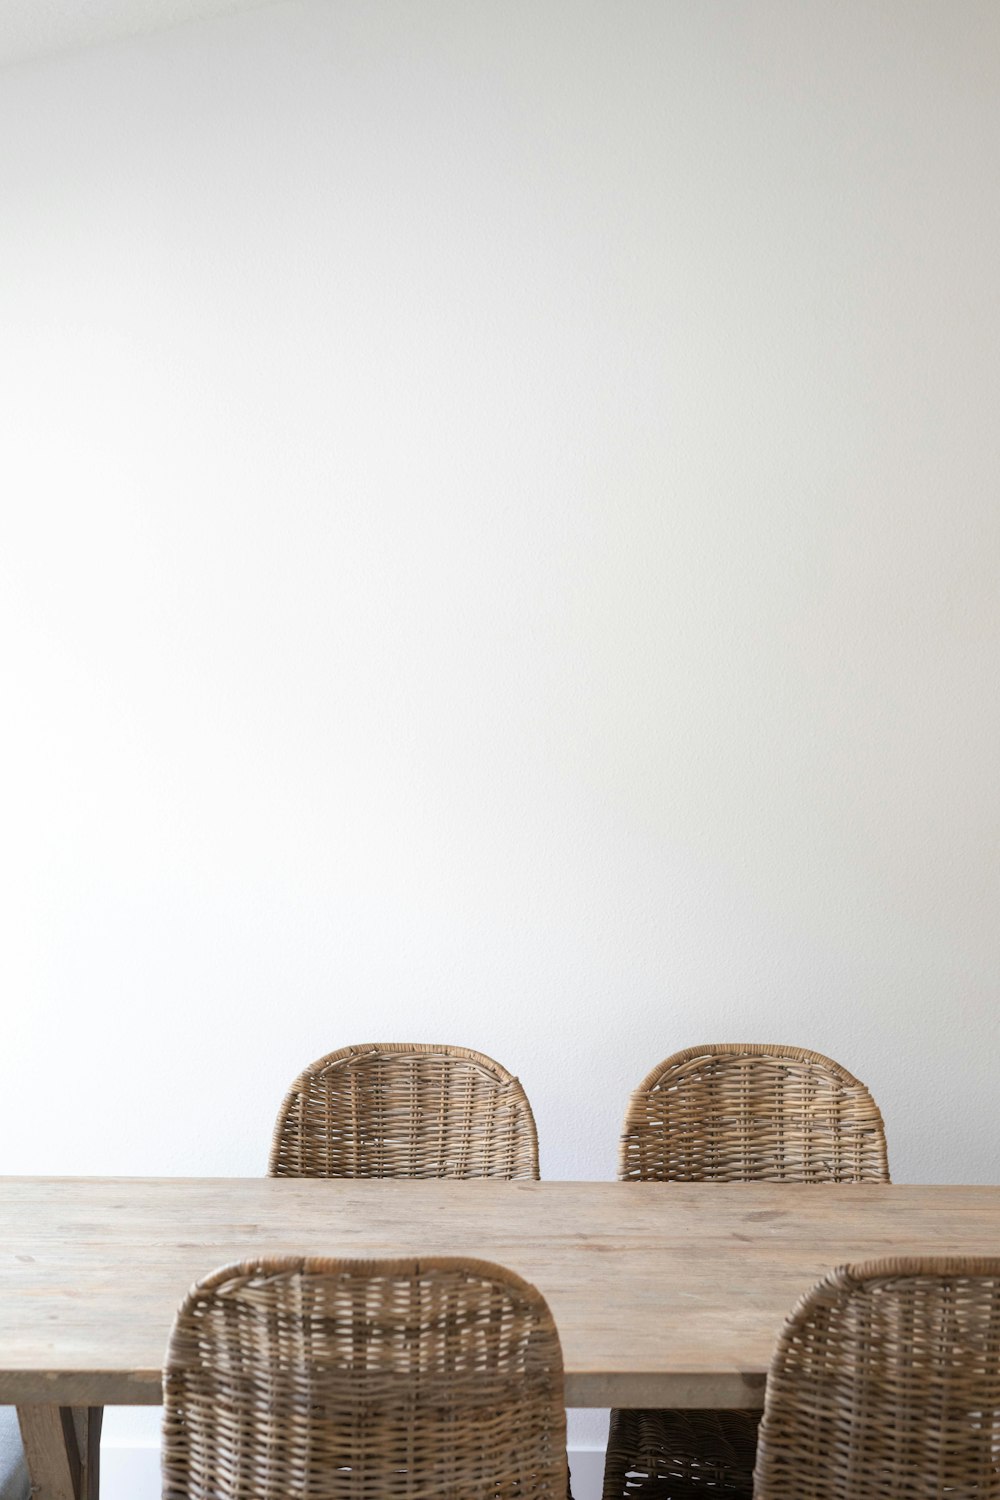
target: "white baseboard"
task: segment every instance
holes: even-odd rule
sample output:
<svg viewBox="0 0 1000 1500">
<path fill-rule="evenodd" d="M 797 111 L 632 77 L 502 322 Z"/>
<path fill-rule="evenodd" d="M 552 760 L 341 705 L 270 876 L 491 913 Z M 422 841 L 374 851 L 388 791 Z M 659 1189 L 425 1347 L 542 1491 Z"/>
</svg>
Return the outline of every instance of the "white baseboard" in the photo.
<svg viewBox="0 0 1000 1500">
<path fill-rule="evenodd" d="M 605 1449 L 577 1448 L 568 1450 L 572 1496 L 574 1500 L 601 1500 L 605 1461 Z"/>
<path fill-rule="evenodd" d="M 101 1442 L 101 1474 L 100 1489 L 103 1500 L 161 1500 L 160 1446 L 154 1443 L 132 1444 L 112 1444 Z"/>
<path fill-rule="evenodd" d="M 101 1500 L 160 1500 L 161 1488 L 159 1447 L 156 1443 L 116 1444 L 103 1443 L 101 1450 Z M 573 1500 L 600 1500 L 603 1476 L 604 1450 L 576 1448 L 569 1451 Z"/>
</svg>

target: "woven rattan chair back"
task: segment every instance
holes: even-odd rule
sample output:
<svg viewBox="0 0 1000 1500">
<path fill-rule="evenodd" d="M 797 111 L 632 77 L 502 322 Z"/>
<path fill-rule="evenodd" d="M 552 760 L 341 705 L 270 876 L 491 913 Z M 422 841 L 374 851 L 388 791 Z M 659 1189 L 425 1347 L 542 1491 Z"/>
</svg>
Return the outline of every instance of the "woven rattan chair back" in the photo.
<svg viewBox="0 0 1000 1500">
<path fill-rule="evenodd" d="M 905 1497 L 909 1500 L 1000 1496 L 1000 1259 L 920 1259 L 874 1262 L 841 1268 L 824 1279 L 800 1301 L 781 1333 L 769 1372 L 754 1478 L 754 1500 L 868 1500 L 873 1496 Z"/>
<path fill-rule="evenodd" d="M 489 1057 L 460 1047 L 413 1044 L 370 1044 L 337 1050 L 311 1064 L 296 1079 L 284 1100 L 274 1131 L 269 1164 L 271 1176 L 538 1179 L 538 1135 L 530 1105 L 518 1079 Z"/>
<path fill-rule="evenodd" d="M 163 1500 L 395 1500 L 565 1499 L 567 1492 L 563 1374 L 559 1340 L 548 1306 L 535 1288 L 504 1268 L 471 1260 L 360 1261 L 279 1258 L 222 1267 L 193 1288 L 175 1318 L 164 1370 Z"/>
<path fill-rule="evenodd" d="M 631 1096 L 621 1138 L 619 1165 L 621 1180 L 852 1182 L 889 1180 L 885 1134 L 881 1114 L 868 1089 L 835 1061 L 809 1050 L 765 1044 L 721 1044 L 687 1049 L 669 1057 L 650 1072 Z"/>
</svg>

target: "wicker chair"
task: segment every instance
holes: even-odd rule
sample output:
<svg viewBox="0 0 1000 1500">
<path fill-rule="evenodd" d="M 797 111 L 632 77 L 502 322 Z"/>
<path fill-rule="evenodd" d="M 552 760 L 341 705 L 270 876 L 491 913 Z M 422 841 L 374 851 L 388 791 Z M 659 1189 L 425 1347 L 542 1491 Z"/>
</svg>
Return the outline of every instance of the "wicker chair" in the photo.
<svg viewBox="0 0 1000 1500">
<path fill-rule="evenodd" d="M 517 1078 L 487 1056 L 459 1047 L 416 1044 L 367 1044 L 334 1051 L 308 1066 L 293 1083 L 279 1112 L 270 1153 L 269 1174 L 274 1176 L 538 1179 L 538 1136 L 530 1105 Z"/>
<path fill-rule="evenodd" d="M 872 1495 L 907 1497 L 997 1497 L 1000 1493 L 1000 1257 L 985 1259 L 919 1259 L 878 1261 L 841 1268 L 825 1278 L 799 1302 L 780 1335 L 769 1372 L 755 1475 L 756 1500 L 868 1500 Z"/>
<path fill-rule="evenodd" d="M 650 1072 L 631 1096 L 620 1145 L 619 1176 L 622 1181 L 692 1181 L 885 1182 L 889 1180 L 884 1126 L 879 1111 L 866 1087 L 835 1062 L 813 1051 L 765 1044 L 724 1044 L 687 1049 L 671 1056 Z M 611 1417 L 604 1481 L 604 1500 L 709 1500 L 712 1491 L 747 1500 L 752 1494 L 759 1412 L 614 1410 Z"/>
<path fill-rule="evenodd" d="M 567 1490 L 563 1372 L 558 1336 L 548 1306 L 536 1289 L 509 1270 L 484 1262 L 433 1257 L 418 1261 L 356 1261 L 282 1257 L 222 1267 L 194 1287 L 178 1311 L 169 1342 L 164 1373 L 163 1500 L 362 1500 L 487 1500 L 564 1500 Z"/>
</svg>

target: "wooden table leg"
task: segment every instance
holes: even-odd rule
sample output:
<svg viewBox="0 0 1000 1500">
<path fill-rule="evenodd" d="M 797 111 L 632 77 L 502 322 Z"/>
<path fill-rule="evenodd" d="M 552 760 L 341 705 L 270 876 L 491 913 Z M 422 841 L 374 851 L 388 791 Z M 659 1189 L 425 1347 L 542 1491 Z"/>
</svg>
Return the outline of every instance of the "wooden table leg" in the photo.
<svg viewBox="0 0 1000 1500">
<path fill-rule="evenodd" d="M 99 1471 L 100 1437 L 103 1414 L 103 1407 L 67 1407 L 34 1404 L 18 1407 L 18 1417 L 31 1484 L 33 1500 L 99 1500 Z"/>
</svg>

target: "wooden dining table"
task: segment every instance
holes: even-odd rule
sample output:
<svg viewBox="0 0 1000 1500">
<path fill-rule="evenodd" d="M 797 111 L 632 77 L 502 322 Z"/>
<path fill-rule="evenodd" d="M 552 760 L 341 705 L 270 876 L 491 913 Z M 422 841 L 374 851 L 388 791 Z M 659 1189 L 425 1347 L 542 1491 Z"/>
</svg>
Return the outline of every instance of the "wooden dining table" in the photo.
<svg viewBox="0 0 1000 1500">
<path fill-rule="evenodd" d="M 539 1287 L 549 1302 L 561 1335 L 567 1406 L 756 1408 L 763 1404 L 767 1369 L 777 1332 L 799 1296 L 833 1265 L 883 1256 L 1000 1253 L 1000 1186 L 939 1186 L 452 1181 L 426 1180 L 0 1178 L 0 1402 L 17 1405 L 36 1500 L 98 1500 L 100 1419 L 105 1405 L 155 1405 L 161 1401 L 161 1365 L 174 1311 L 191 1283 L 217 1266 L 258 1256 L 293 1253 L 349 1257 L 467 1255 L 508 1265 Z"/>
</svg>

